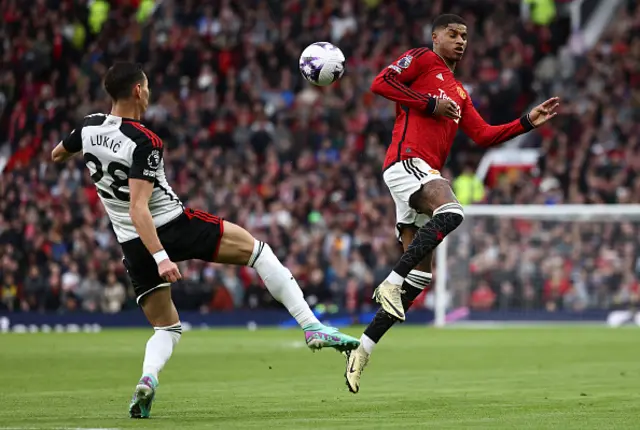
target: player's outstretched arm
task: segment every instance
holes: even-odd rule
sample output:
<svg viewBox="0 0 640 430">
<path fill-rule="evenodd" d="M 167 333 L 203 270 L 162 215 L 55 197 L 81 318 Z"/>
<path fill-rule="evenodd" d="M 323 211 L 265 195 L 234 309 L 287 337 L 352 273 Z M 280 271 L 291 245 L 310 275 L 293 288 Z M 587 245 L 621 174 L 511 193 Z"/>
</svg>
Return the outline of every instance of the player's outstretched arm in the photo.
<svg viewBox="0 0 640 430">
<path fill-rule="evenodd" d="M 557 115 L 557 109 L 560 104 L 560 99 L 557 97 L 552 97 L 534 108 L 532 110 L 528 115 L 529 119 L 534 126 L 535 127 L 539 127 L 553 118 Z"/>
<path fill-rule="evenodd" d="M 488 124 L 480 115 L 475 108 L 470 98 L 467 94 L 460 124 L 461 129 L 475 142 L 479 145 L 484 147 L 488 147 L 500 144 L 513 138 L 519 135 L 530 131 L 542 125 L 551 119 L 557 114 L 556 110 L 559 106 L 559 99 L 555 97 L 548 100 L 536 107 L 528 114 L 518 119 L 506 124 L 494 126 Z"/>
<path fill-rule="evenodd" d="M 422 62 L 421 57 L 430 50 L 427 48 L 417 48 L 406 52 L 393 63 L 383 70 L 374 80 L 370 88 L 372 92 L 407 107 L 425 111 L 431 114 L 435 112 L 437 105 L 437 99 L 418 92 L 410 88 L 407 84 L 415 80 L 420 74 L 428 71 L 429 65 Z"/>
<path fill-rule="evenodd" d="M 60 142 L 53 150 L 51 156 L 53 162 L 58 163 L 62 163 L 73 157 L 75 153 L 68 152 Z"/>
<path fill-rule="evenodd" d="M 51 155 L 52 159 L 55 163 L 61 163 L 66 161 L 82 150 L 81 132 L 81 128 L 77 128 L 72 131 L 69 136 L 68 136 L 57 145 L 53 150 Z"/>
</svg>

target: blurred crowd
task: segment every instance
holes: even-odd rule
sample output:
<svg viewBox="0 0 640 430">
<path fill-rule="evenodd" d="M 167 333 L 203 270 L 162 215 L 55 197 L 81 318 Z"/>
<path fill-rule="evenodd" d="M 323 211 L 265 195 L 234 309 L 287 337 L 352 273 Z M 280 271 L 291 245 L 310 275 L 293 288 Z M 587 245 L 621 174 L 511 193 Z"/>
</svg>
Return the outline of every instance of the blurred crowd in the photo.
<svg viewBox="0 0 640 430">
<path fill-rule="evenodd" d="M 381 165 L 394 120 L 394 105 L 368 92 L 372 78 L 405 50 L 428 43 L 433 17 L 444 12 L 460 13 L 469 23 L 470 46 L 457 73 L 484 119 L 495 124 L 518 118 L 539 94 L 560 93 L 568 106 L 554 126 L 536 132 L 529 143 L 545 152 L 536 168 L 503 176 L 495 187 L 472 194 L 473 199 L 497 203 L 623 202 L 640 200 L 639 157 L 637 149 L 638 92 L 634 87 L 639 59 L 638 12 L 632 0 L 620 19 L 624 21 L 593 52 L 568 54 L 559 49 L 566 41 L 560 28 L 520 21 L 520 0 L 394 0 L 246 0 L 242 2 L 179 0 L 35 0 L 31 2 L 0 0 L 0 122 L 0 142 L 6 141 L 11 153 L 0 179 L 0 309 L 116 312 L 135 305 L 111 226 L 81 159 L 73 159 L 63 166 L 51 165 L 49 152 L 87 113 L 108 112 L 110 103 L 101 87 L 101 77 L 114 59 L 141 61 L 149 77 L 152 103 L 143 121 L 165 141 L 165 167 L 170 183 L 186 205 L 211 212 L 243 226 L 270 245 L 297 278 L 310 304 L 351 311 L 370 307 L 371 290 L 387 275 L 399 252 L 394 233 L 395 207 L 382 180 Z M 251 269 L 218 266 L 194 261 L 180 264 L 184 280 L 173 288 L 178 307 L 203 311 L 276 306 Z M 305 45 L 320 40 L 336 42 L 347 58 L 347 73 L 337 85 L 320 89 L 305 83 L 298 72 L 298 57 Z M 474 285 L 457 289 L 466 293 L 458 302 L 469 303 L 476 291 L 500 292 L 491 264 L 474 269 L 486 250 L 480 243 L 493 240 L 487 247 L 501 247 L 504 240 L 487 228 L 472 237 L 466 229 L 458 237 L 469 242 L 468 255 L 451 257 L 457 269 L 484 274 Z M 443 174 L 452 179 L 476 164 L 483 153 L 461 134 Z M 550 269 L 531 281 L 536 307 L 543 307 L 544 287 L 555 272 Z M 507 249 L 526 240 L 523 234 L 504 245 Z M 629 245 L 612 249 L 625 258 Z M 572 66 L 577 80 L 565 73 L 566 63 Z M 513 290 L 527 287 L 513 281 Z"/>
<path fill-rule="evenodd" d="M 583 42 L 577 33 L 569 45 L 555 56 L 548 56 L 539 62 L 534 70 L 537 88 L 542 96 L 558 95 L 562 100 L 562 113 L 554 122 L 553 126 L 528 135 L 527 146 L 540 148 L 542 153 L 537 166 L 530 171 L 503 177 L 499 184 L 487 195 L 490 203 L 532 203 L 551 204 L 574 203 L 640 203 L 640 8 L 637 0 L 628 0 L 593 49 L 585 51 Z"/>
<path fill-rule="evenodd" d="M 616 222 L 593 221 L 589 222 L 562 221 L 558 219 L 534 220 L 524 216 L 517 218 L 472 217 L 450 241 L 450 257 L 448 261 L 450 296 L 448 300 L 453 307 L 468 306 L 477 310 L 545 309 L 549 311 L 566 310 L 579 311 L 590 308 L 605 309 L 640 305 L 640 250 L 637 239 L 640 234 L 640 220 L 620 220 Z"/>
<path fill-rule="evenodd" d="M 488 189 L 484 198 L 492 204 L 599 204 L 640 203 L 640 36 L 640 8 L 637 0 L 629 0 L 619 11 L 612 24 L 593 49 L 586 51 L 579 35 L 574 35 L 566 49 L 540 60 L 534 71 L 536 89 L 544 96 L 559 95 L 563 101 L 562 113 L 553 125 L 528 136 L 526 146 L 540 148 L 541 156 L 533 169 L 515 170 L 501 176 L 494 187 Z M 454 305 L 471 305 L 476 309 L 543 308 L 550 310 L 565 309 L 605 308 L 640 304 L 640 250 L 637 239 L 640 235 L 640 219 L 624 223 L 610 222 L 576 223 L 475 219 L 453 238 L 455 254 L 449 262 L 455 280 L 451 281 Z"/>
</svg>

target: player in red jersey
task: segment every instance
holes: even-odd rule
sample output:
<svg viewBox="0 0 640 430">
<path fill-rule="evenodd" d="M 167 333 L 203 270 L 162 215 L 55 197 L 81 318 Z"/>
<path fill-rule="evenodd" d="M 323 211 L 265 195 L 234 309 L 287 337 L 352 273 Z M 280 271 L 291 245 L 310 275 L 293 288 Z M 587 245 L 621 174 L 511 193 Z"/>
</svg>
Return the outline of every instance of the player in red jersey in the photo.
<svg viewBox="0 0 640 430">
<path fill-rule="evenodd" d="M 496 126 L 488 125 L 475 109 L 468 93 L 454 75 L 456 64 L 461 60 L 467 45 L 467 24 L 458 15 L 440 15 L 434 22 L 432 37 L 434 49 L 419 48 L 408 51 L 378 75 L 371 86 L 371 91 L 396 103 L 396 117 L 392 141 L 385 158 L 383 176 L 396 205 L 397 233 L 405 252 L 388 277 L 376 290 L 375 298 L 382 306 L 362 336 L 360 347 L 349 354 L 345 376 L 348 388 L 354 393 L 358 392 L 361 374 L 375 345 L 396 321 L 404 321 L 406 311 L 414 300 L 431 282 L 432 252 L 439 243 L 462 223 L 464 216 L 463 210 L 447 181 L 441 177 L 440 172 L 447 158 L 459 127 L 475 142 L 484 147 L 494 146 L 542 125 L 555 116 L 559 103 L 559 98 L 551 98 L 533 109 L 530 113 L 507 124 Z"/>
</svg>

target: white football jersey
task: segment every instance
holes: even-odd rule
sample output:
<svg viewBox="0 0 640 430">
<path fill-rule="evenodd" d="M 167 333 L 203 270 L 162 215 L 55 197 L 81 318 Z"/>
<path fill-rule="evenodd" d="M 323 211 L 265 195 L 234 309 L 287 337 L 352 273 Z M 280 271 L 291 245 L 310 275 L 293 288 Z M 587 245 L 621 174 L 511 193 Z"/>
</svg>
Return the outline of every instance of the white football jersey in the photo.
<svg viewBox="0 0 640 430">
<path fill-rule="evenodd" d="M 155 184 L 149 202 L 149 208 L 156 228 L 168 223 L 183 213 L 183 205 L 167 182 L 164 168 L 162 140 L 138 121 L 106 114 L 93 114 L 84 118 L 81 126 L 77 128 L 62 142 L 65 149 L 73 153 L 82 151 L 86 163 L 101 200 L 112 223 L 118 241 L 122 243 L 139 237 L 130 217 L 129 211 L 130 205 L 128 179 L 132 178 L 147 180 Z"/>
</svg>

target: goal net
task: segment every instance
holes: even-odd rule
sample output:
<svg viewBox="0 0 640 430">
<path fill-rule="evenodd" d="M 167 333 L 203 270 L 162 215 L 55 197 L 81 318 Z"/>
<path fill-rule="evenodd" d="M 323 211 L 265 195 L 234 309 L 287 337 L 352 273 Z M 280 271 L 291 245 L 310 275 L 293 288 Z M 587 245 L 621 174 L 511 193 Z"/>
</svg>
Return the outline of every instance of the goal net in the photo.
<svg viewBox="0 0 640 430">
<path fill-rule="evenodd" d="M 563 321 L 605 321 L 611 311 L 634 309 L 640 302 L 640 205 L 561 205 L 557 206 L 535 205 L 475 205 L 465 208 L 465 222 L 436 249 L 435 290 L 431 302 L 435 312 L 435 325 L 440 326 L 458 321 L 498 321 L 502 322 Z"/>
</svg>

